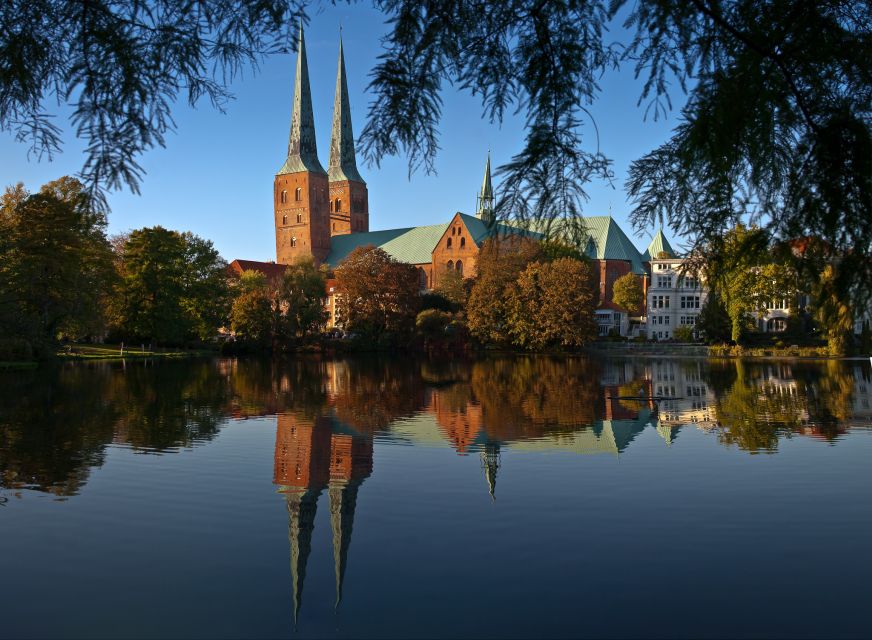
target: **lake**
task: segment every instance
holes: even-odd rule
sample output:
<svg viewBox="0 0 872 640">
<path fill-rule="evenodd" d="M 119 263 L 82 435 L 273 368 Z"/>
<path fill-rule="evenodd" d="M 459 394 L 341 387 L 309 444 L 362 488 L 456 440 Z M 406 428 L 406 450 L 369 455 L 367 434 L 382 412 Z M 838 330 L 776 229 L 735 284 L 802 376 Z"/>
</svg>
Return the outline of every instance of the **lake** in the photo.
<svg viewBox="0 0 872 640">
<path fill-rule="evenodd" d="M 446 362 L 396 358 L 270 360 L 220 359 L 170 362 L 80 363 L 0 374 L 0 636 L 53 638 L 396 637 L 860 637 L 872 634 L 872 376 L 868 361 L 710 361 L 704 360 L 579 357 L 506 357 Z"/>
</svg>

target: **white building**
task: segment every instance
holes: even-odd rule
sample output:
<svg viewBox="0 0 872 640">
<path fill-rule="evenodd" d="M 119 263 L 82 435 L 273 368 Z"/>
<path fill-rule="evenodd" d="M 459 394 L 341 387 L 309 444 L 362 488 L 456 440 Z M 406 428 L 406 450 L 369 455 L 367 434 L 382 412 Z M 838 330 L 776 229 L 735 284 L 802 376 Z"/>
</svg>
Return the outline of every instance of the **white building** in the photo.
<svg viewBox="0 0 872 640">
<path fill-rule="evenodd" d="M 663 247 L 650 257 L 651 273 L 647 296 L 647 314 L 646 325 L 648 337 L 663 340 L 673 339 L 675 328 L 687 326 L 695 329 L 700 311 L 705 303 L 707 292 L 703 286 L 700 277 L 690 271 L 686 260 L 677 257 L 663 237 Z"/>
</svg>

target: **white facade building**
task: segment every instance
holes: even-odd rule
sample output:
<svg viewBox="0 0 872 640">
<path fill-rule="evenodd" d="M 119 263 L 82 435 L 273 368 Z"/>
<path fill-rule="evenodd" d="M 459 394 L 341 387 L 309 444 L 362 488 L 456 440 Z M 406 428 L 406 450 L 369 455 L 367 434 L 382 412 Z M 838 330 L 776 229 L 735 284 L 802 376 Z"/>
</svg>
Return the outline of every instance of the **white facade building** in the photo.
<svg viewBox="0 0 872 640">
<path fill-rule="evenodd" d="M 647 334 L 649 338 L 660 340 L 672 339 L 676 328 L 686 326 L 695 329 L 700 311 L 705 303 L 708 294 L 699 277 L 690 273 L 687 269 L 685 259 L 662 257 L 651 259 L 651 277 L 647 295 Z"/>
</svg>

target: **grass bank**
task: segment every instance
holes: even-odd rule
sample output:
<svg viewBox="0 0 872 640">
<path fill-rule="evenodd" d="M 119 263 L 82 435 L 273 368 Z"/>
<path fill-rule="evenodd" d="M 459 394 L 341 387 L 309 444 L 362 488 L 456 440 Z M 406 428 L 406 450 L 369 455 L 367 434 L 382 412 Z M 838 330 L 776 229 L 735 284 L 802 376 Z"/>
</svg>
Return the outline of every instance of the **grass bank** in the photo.
<svg viewBox="0 0 872 640">
<path fill-rule="evenodd" d="M 140 347 L 131 348 L 126 346 L 122 349 L 121 345 L 95 344 L 77 344 L 73 343 L 61 348 L 57 353 L 57 357 L 62 360 L 99 360 L 122 359 L 173 359 L 215 355 L 219 351 L 210 349 L 199 349 L 159 348 L 152 350 Z"/>
</svg>

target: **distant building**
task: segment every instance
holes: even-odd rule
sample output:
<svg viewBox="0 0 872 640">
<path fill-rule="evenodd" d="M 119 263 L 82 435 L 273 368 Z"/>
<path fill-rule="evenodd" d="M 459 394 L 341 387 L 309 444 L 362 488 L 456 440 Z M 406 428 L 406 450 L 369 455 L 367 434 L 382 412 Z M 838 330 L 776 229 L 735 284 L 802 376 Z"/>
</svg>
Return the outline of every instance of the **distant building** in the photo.
<svg viewBox="0 0 872 640">
<path fill-rule="evenodd" d="M 647 290 L 647 318 L 646 327 L 648 337 L 663 340 L 673 339 L 676 327 L 691 327 L 695 333 L 700 311 L 705 303 L 708 294 L 699 275 L 691 272 L 686 260 L 678 257 L 660 230 L 659 230 L 645 254 L 650 266 L 650 284 Z"/>
</svg>

